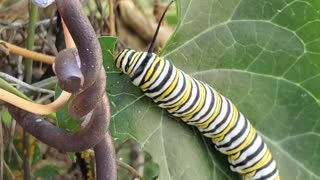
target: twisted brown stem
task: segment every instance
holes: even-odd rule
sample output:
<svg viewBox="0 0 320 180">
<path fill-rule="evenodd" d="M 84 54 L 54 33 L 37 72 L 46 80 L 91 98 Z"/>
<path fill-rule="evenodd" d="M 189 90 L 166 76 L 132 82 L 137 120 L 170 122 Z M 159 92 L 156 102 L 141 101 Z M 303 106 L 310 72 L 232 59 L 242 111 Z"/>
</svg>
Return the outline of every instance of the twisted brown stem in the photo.
<svg viewBox="0 0 320 180">
<path fill-rule="evenodd" d="M 55 66 L 55 71 L 62 89 L 75 94 L 74 99 L 69 106 L 69 113 L 77 119 L 89 119 L 89 122 L 79 132 L 70 132 L 60 129 L 45 121 L 39 116 L 25 111 L 11 105 L 7 105 L 11 114 L 23 128 L 40 140 L 49 145 L 63 151 L 81 151 L 93 147 L 96 155 L 97 179 L 101 179 L 116 180 L 116 166 L 114 149 L 111 136 L 108 132 L 110 117 L 110 108 L 108 99 L 105 93 L 106 82 L 105 71 L 102 65 L 102 57 L 101 50 L 94 31 L 83 11 L 80 2 L 76 0 L 69 1 L 63 0 L 56 0 L 58 9 L 73 39 L 78 50 L 78 54 L 75 49 L 68 49 L 60 52 L 56 59 Z M 77 63 L 78 55 L 80 59 L 80 69 Z"/>
<path fill-rule="evenodd" d="M 98 103 L 98 107 L 94 110 L 92 114 L 91 119 L 88 124 L 84 128 L 79 131 L 74 133 L 68 132 L 53 125 L 46 121 L 40 116 L 33 114 L 15 107 L 11 105 L 7 105 L 11 114 L 24 129 L 41 141 L 49 145 L 50 146 L 66 152 L 79 152 L 93 147 L 100 142 L 103 138 L 108 129 L 109 122 L 105 120 L 109 119 L 109 114 L 108 101 L 106 96 Z"/>
<path fill-rule="evenodd" d="M 84 88 L 91 86 L 95 81 L 99 74 L 102 66 L 102 55 L 99 43 L 96 36 L 95 32 L 86 16 L 83 11 L 81 3 L 77 0 L 56 0 L 57 7 L 59 12 L 65 23 L 75 43 L 78 50 L 81 61 L 81 70 L 85 79 L 84 80 Z"/>
<path fill-rule="evenodd" d="M 112 141 L 111 134 L 107 133 L 104 139 L 98 144 L 94 147 L 95 156 L 96 162 L 96 167 L 97 171 L 96 175 L 97 179 L 103 179 L 114 180 L 118 178 L 116 176 L 117 172 L 115 160 L 115 151 L 112 145 Z"/>
</svg>

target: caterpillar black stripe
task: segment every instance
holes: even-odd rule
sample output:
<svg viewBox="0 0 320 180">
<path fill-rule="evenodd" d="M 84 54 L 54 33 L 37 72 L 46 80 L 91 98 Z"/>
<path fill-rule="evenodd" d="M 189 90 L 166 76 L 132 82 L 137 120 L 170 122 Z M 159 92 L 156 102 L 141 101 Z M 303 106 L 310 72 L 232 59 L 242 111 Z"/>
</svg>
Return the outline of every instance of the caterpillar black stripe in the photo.
<svg viewBox="0 0 320 180">
<path fill-rule="evenodd" d="M 231 170 L 240 173 L 246 180 L 280 180 L 279 174 L 276 163 L 271 154 L 267 146 L 247 119 L 240 113 L 232 102 L 228 99 L 220 94 L 207 84 L 197 80 L 177 68 L 167 60 L 163 59 L 152 52 L 154 43 L 159 27 L 158 27 L 148 52 L 137 52 L 133 50 L 125 50 L 120 53 L 115 61 L 116 67 L 126 74 L 130 77 L 134 85 L 138 86 L 148 97 L 152 98 L 157 105 L 165 109 L 174 116 L 180 118 L 186 123 L 190 125 L 196 126 L 203 135 L 211 139 L 218 151 L 228 156 Z M 161 20 L 163 19 L 164 13 Z"/>
</svg>

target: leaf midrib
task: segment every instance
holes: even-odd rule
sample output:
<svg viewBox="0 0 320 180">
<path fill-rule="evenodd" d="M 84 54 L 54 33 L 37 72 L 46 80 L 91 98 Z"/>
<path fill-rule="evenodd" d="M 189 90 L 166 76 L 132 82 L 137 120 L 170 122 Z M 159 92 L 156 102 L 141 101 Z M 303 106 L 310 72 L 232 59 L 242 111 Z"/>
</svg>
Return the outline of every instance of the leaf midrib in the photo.
<svg viewBox="0 0 320 180">
<path fill-rule="evenodd" d="M 226 25 L 230 23 L 247 22 L 267 23 L 269 23 L 280 29 L 285 30 L 289 32 L 293 33 L 303 46 L 304 50 L 303 52 L 306 52 L 306 46 L 304 42 L 298 35 L 296 32 L 290 29 L 279 25 L 269 20 L 260 20 L 246 19 L 242 19 L 240 20 L 229 20 L 209 27 L 202 31 L 198 34 L 175 48 L 164 54 L 163 57 L 165 58 L 170 55 L 176 52 L 190 43 L 196 40 L 196 39 L 209 32 L 216 29 L 217 28 Z"/>
</svg>

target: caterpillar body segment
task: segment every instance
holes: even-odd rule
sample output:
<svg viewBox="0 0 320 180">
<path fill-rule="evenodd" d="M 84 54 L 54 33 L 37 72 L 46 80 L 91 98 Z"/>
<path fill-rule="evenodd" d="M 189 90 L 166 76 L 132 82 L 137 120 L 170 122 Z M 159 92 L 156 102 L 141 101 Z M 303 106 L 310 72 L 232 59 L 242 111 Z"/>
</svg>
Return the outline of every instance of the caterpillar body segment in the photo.
<svg viewBox="0 0 320 180">
<path fill-rule="evenodd" d="M 267 146 L 250 123 L 229 99 L 221 95 L 206 83 L 197 80 L 177 68 L 167 60 L 160 58 L 155 53 L 141 52 L 137 52 L 133 50 L 123 50 L 115 60 L 116 66 L 124 73 L 130 76 L 132 83 L 137 86 L 160 107 L 165 109 L 174 116 L 179 118 L 189 125 L 196 126 L 203 135 L 211 139 L 218 151 L 228 156 L 231 170 L 239 173 L 247 180 L 280 180 L 279 174 L 276 163 L 271 154 Z"/>
</svg>

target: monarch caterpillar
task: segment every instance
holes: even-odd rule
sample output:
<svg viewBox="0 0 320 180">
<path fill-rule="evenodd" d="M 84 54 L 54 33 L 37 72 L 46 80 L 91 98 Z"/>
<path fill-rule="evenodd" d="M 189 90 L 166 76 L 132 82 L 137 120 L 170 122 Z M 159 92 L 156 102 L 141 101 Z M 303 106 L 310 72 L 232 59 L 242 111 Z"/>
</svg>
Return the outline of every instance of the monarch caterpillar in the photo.
<svg viewBox="0 0 320 180">
<path fill-rule="evenodd" d="M 163 59 L 152 52 L 154 48 L 154 43 L 162 20 L 172 1 L 171 1 L 161 18 L 157 29 L 148 52 L 137 52 L 133 50 L 123 50 L 115 60 L 116 67 L 129 76 L 134 85 L 138 86 L 148 97 L 152 98 L 157 105 L 165 109 L 172 115 L 179 118 L 189 125 L 196 126 L 203 135 L 211 139 L 218 151 L 228 156 L 231 170 L 240 173 L 245 179 L 254 180 L 280 180 L 278 169 L 276 163 L 271 154 L 267 146 L 247 119 L 240 113 L 232 102 L 228 99 L 220 94 L 206 83 L 196 80 L 176 67 L 167 60 Z"/>
</svg>

